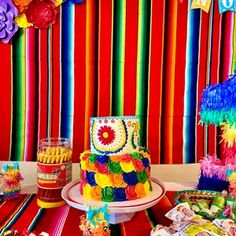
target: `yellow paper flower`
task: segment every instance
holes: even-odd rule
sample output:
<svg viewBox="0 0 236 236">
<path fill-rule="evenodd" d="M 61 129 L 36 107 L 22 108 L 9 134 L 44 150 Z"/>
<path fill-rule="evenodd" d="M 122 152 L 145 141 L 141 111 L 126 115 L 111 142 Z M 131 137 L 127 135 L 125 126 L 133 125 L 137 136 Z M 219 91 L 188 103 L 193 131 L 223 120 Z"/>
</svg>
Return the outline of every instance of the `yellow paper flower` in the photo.
<svg viewBox="0 0 236 236">
<path fill-rule="evenodd" d="M 54 2 L 55 6 L 56 7 L 62 4 L 63 2 L 63 0 L 57 0 Z"/>
<path fill-rule="evenodd" d="M 31 26 L 33 26 L 33 24 L 28 22 L 25 14 L 20 14 L 20 16 L 19 14 L 15 20 L 15 23 L 21 28 L 27 28 Z"/>
</svg>

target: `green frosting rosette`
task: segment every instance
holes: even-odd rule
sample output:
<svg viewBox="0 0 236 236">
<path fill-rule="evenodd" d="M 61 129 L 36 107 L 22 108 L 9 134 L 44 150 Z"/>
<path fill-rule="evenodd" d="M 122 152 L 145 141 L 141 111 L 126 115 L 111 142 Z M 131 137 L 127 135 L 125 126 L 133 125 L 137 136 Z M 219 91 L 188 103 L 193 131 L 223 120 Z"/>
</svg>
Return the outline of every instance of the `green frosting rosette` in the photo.
<svg viewBox="0 0 236 236">
<path fill-rule="evenodd" d="M 135 152 L 130 154 L 133 158 L 138 159 L 142 159 L 143 158 L 142 154 L 138 153 L 139 152 Z"/>
<path fill-rule="evenodd" d="M 96 154 L 92 154 L 89 156 L 89 160 L 91 163 L 95 163 L 97 159 L 97 155 Z"/>
<path fill-rule="evenodd" d="M 148 178 L 148 177 L 147 173 L 145 169 L 141 170 L 143 171 L 137 172 L 137 176 L 139 181 L 140 182 L 144 184 Z"/>
<path fill-rule="evenodd" d="M 114 199 L 113 188 L 111 187 L 104 187 L 106 188 L 102 189 L 102 198 L 101 196 L 102 201 L 106 202 L 110 202 L 114 201 Z"/>
<path fill-rule="evenodd" d="M 109 159 L 108 162 L 107 166 L 108 164 L 108 169 L 111 173 L 115 174 L 119 174 L 123 172 L 119 162 L 114 162 Z"/>
</svg>

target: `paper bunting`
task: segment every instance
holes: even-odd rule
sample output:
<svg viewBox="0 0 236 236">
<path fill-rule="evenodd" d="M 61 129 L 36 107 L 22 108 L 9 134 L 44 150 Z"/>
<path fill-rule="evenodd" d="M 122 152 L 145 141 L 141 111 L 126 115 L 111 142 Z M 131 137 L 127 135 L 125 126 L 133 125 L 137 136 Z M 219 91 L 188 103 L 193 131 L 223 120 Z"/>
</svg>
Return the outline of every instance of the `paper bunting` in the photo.
<svg viewBox="0 0 236 236">
<path fill-rule="evenodd" d="M 227 11 L 236 11 L 236 0 L 218 0 L 219 12 L 222 13 L 226 12 Z M 192 0 L 191 9 L 201 9 L 206 12 L 208 13 L 209 11 L 212 0 Z M 182 3 L 183 2 L 179 0 L 179 2 L 180 2 Z"/>
<path fill-rule="evenodd" d="M 205 11 L 206 12 L 208 12 L 211 4 L 211 0 L 193 0 L 191 5 L 191 9 L 195 9 L 199 8 Z"/>
<path fill-rule="evenodd" d="M 224 13 L 226 11 L 236 11 L 236 0 L 219 0 L 219 11 L 220 13 Z"/>
</svg>

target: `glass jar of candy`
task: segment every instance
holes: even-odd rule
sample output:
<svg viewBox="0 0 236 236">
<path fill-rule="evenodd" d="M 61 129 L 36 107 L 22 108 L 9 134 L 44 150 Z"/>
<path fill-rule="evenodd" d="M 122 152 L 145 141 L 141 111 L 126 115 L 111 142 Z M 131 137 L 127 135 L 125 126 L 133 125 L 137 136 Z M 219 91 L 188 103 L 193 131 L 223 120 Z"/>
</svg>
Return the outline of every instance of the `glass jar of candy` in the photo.
<svg viewBox="0 0 236 236">
<path fill-rule="evenodd" d="M 45 208 L 49 208 L 61 206 L 65 203 L 61 196 L 61 192 L 62 188 L 72 180 L 72 149 L 70 140 L 66 138 L 48 138 L 40 140 L 38 147 L 37 156 L 37 184 L 38 188 L 37 197 L 37 202 L 40 207 Z"/>
</svg>

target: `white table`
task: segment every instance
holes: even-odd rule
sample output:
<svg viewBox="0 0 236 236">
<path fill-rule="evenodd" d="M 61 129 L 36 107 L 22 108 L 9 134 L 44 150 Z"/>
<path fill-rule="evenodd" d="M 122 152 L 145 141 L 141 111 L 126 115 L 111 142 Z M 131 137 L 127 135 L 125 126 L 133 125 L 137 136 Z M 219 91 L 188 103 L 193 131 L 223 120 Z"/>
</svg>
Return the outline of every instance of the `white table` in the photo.
<svg viewBox="0 0 236 236">
<path fill-rule="evenodd" d="M 197 184 L 200 172 L 200 163 L 196 163 L 192 164 L 169 164 L 151 165 L 151 176 L 163 183 L 167 191 L 177 191 L 187 189 L 193 189 Z M 36 193 L 37 189 L 36 185 L 37 167 L 37 162 L 19 162 L 20 169 L 21 173 L 24 178 L 22 185 L 22 193 Z M 80 179 L 80 171 L 79 163 L 73 163 L 72 170 L 72 180 Z M 0 167 L 2 170 L 2 166 L 9 162 L 0 161 Z"/>
</svg>

